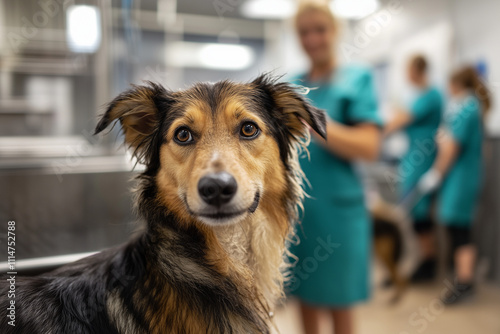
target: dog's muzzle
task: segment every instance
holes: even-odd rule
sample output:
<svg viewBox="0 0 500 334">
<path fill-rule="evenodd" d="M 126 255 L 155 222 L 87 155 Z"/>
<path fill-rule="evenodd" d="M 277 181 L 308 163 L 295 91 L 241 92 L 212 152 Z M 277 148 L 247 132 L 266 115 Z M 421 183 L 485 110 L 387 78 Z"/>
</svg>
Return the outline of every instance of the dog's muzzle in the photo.
<svg viewBox="0 0 500 334">
<path fill-rule="evenodd" d="M 199 180 L 198 189 L 199 194 L 202 200 L 208 204 L 216 207 L 220 207 L 225 204 L 229 203 L 236 193 L 238 188 L 237 183 L 233 176 L 226 172 L 218 172 L 206 175 Z"/>
</svg>

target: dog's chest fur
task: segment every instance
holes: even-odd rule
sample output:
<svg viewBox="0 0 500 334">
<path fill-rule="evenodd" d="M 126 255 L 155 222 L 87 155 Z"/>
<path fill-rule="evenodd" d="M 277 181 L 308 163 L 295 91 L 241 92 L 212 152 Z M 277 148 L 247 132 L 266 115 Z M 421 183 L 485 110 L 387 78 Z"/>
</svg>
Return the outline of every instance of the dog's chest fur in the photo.
<svg viewBox="0 0 500 334">
<path fill-rule="evenodd" d="M 256 215 L 252 220 L 236 225 L 213 230 L 213 235 L 206 236 L 204 243 L 213 243 L 205 248 L 199 244 L 192 244 L 194 240 L 171 230 L 163 231 L 154 244 L 154 250 L 147 250 L 145 256 L 154 258 L 149 268 L 145 268 L 144 277 L 136 284 L 132 298 L 134 302 L 132 308 L 124 303 L 125 298 L 115 291 L 108 294 L 107 307 L 112 321 L 122 333 L 134 333 L 141 332 L 139 324 L 129 321 L 135 318 L 133 313 L 139 310 L 148 326 L 147 333 L 163 333 L 167 324 L 171 333 L 232 333 L 254 333 L 267 332 L 269 328 L 271 307 L 276 297 L 276 291 L 281 291 L 279 266 L 272 262 L 274 257 L 281 261 L 282 247 L 275 247 L 276 256 L 271 255 L 268 248 L 266 255 L 262 251 L 262 239 L 273 231 L 261 230 L 255 226 L 270 226 L 266 224 L 256 224 L 253 219 L 265 219 L 262 215 Z"/>
</svg>

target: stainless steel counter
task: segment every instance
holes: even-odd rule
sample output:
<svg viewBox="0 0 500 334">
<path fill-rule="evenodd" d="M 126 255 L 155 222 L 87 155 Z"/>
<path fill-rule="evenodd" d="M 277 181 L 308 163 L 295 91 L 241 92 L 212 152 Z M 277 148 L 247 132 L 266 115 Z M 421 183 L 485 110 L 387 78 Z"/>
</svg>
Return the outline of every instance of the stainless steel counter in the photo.
<svg viewBox="0 0 500 334">
<path fill-rule="evenodd" d="M 136 219 L 133 213 L 130 188 L 134 185 L 132 179 L 140 167 L 133 172 L 133 163 L 122 151 L 120 155 L 98 155 L 106 152 L 103 147 L 86 144 L 77 138 L 59 138 L 31 140 L 10 140 L 10 146 L 5 145 L 9 140 L 5 138 L 0 138 L 0 245 L 5 245 L 8 221 L 14 220 L 16 224 L 16 261 L 42 257 L 97 251 L 126 241 L 131 233 L 137 226 Z M 6 261 L 6 250 L 0 253 L 0 261 Z"/>
</svg>

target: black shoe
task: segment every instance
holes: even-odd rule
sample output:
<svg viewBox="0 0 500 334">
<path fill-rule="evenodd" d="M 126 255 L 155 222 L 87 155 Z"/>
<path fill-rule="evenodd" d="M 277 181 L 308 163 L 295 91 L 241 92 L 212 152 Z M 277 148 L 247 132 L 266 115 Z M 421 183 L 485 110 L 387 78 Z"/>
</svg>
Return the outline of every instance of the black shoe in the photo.
<svg viewBox="0 0 500 334">
<path fill-rule="evenodd" d="M 451 289 L 450 287 L 445 295 L 441 299 L 444 305 L 454 305 L 462 302 L 468 299 L 475 294 L 474 284 L 470 283 L 460 283 L 456 282 Z"/>
<path fill-rule="evenodd" d="M 425 259 L 413 274 L 410 279 L 411 283 L 421 283 L 431 281 L 435 279 L 436 278 L 437 270 L 437 263 L 436 259 L 427 259 L 426 261 Z"/>
</svg>

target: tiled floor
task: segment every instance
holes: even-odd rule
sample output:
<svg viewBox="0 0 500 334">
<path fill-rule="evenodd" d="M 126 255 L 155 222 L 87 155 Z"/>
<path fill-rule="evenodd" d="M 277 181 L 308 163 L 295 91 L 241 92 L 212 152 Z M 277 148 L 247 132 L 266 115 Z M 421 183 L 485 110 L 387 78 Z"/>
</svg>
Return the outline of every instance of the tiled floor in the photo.
<svg viewBox="0 0 500 334">
<path fill-rule="evenodd" d="M 399 304 L 392 306 L 388 304 L 389 292 L 375 289 L 373 299 L 368 303 L 360 306 L 355 310 L 357 334 L 492 334 L 500 334 L 500 286 L 494 286 L 490 284 L 484 284 L 480 286 L 475 297 L 463 304 L 452 307 L 444 308 L 437 297 L 446 286 L 444 280 L 439 284 L 411 287 Z M 297 301 L 290 301 L 285 308 L 278 310 L 276 316 L 278 326 L 282 334 L 302 334 L 298 309 Z M 322 321 L 323 333 L 334 333 L 326 315 Z"/>
</svg>

